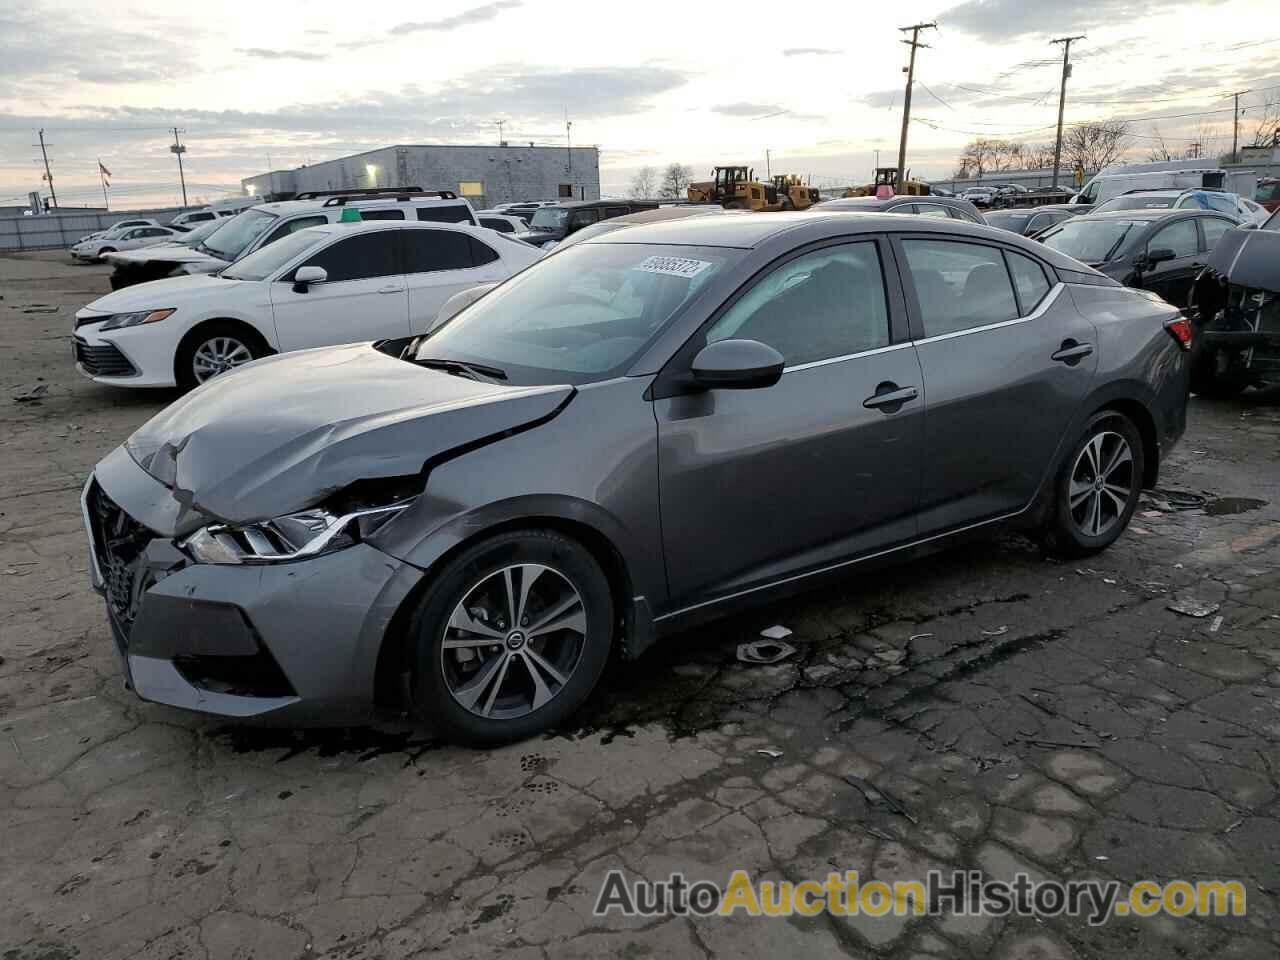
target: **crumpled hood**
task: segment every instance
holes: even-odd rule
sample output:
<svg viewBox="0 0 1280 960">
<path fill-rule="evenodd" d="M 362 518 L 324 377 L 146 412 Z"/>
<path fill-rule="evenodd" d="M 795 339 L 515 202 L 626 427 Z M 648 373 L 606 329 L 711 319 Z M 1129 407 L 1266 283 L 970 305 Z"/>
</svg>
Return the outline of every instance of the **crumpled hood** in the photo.
<svg viewBox="0 0 1280 960">
<path fill-rule="evenodd" d="M 1280 231 L 1231 229 L 1223 235 L 1206 261 L 1206 270 L 1215 273 L 1234 286 L 1280 293 Z"/>
<path fill-rule="evenodd" d="M 108 254 L 104 257 L 108 262 L 118 265 L 129 265 L 161 260 L 174 263 L 191 263 L 210 264 L 217 270 L 227 265 L 227 261 L 209 255 L 177 242 L 167 242 L 156 246 Z"/>
<path fill-rule="evenodd" d="M 192 510 L 206 518 L 236 523 L 256 522 L 311 507 L 357 480 L 407 476 L 421 472 L 425 463 L 462 445 L 471 445 L 557 414 L 574 393 L 572 386 L 517 387 L 473 380 L 417 366 L 379 352 L 368 343 L 310 350 L 274 356 L 222 375 L 181 398 L 143 425 L 125 444 L 131 457 L 146 471 L 170 489 L 189 515 Z"/>
</svg>

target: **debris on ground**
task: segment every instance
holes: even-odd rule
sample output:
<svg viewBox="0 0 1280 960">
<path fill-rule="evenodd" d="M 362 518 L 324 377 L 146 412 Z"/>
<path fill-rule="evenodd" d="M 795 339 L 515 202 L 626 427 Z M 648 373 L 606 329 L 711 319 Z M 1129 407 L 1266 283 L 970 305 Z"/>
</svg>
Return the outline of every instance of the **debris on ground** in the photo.
<svg viewBox="0 0 1280 960">
<path fill-rule="evenodd" d="M 935 633 L 929 632 L 923 633 L 911 635 L 908 640 L 908 643 L 921 639 L 933 637 Z"/>
<path fill-rule="evenodd" d="M 751 664 L 772 664 L 777 663 L 795 654 L 796 650 L 792 645 L 779 640 L 762 640 L 740 644 L 737 649 L 737 659 L 741 662 Z"/>
<path fill-rule="evenodd" d="M 754 751 L 758 755 L 766 756 L 771 759 L 778 759 L 783 756 L 783 752 L 773 748 L 761 748 Z"/>
<path fill-rule="evenodd" d="M 1224 617 L 1221 615 L 1217 615 L 1211 623 L 1209 630 L 1212 634 L 1218 632 L 1224 621 Z"/>
<path fill-rule="evenodd" d="M 849 774 L 843 777 L 849 783 L 861 791 L 864 797 L 870 805 L 879 809 L 886 809 L 891 812 L 903 816 L 914 825 L 919 822 L 899 800 L 886 791 L 855 775 Z"/>
<path fill-rule="evenodd" d="M 1192 598 L 1183 598 L 1172 601 L 1167 605 L 1167 609 L 1180 614 L 1196 618 L 1205 618 L 1217 612 L 1220 608 L 1220 604 L 1216 602 L 1202 601 Z"/>
<path fill-rule="evenodd" d="M 1205 496 L 1189 492 L 1156 488 L 1143 496 L 1156 511 L 1163 513 L 1200 509 L 1204 507 L 1207 501 Z"/>
<path fill-rule="evenodd" d="M 49 387 L 48 383 L 39 383 L 29 389 L 17 394 L 12 397 L 13 401 L 17 403 L 26 403 L 37 402 L 48 393 Z"/>
<path fill-rule="evenodd" d="M 784 626 L 778 625 L 774 625 L 761 631 L 760 636 L 766 639 L 778 641 L 783 640 L 792 635 L 792 631 Z"/>
<path fill-rule="evenodd" d="M 992 637 L 1005 635 L 1009 631 L 1009 627 L 1006 625 L 1002 625 L 1002 626 L 993 630 L 987 630 L 985 629 L 981 631 L 984 636 Z"/>
</svg>

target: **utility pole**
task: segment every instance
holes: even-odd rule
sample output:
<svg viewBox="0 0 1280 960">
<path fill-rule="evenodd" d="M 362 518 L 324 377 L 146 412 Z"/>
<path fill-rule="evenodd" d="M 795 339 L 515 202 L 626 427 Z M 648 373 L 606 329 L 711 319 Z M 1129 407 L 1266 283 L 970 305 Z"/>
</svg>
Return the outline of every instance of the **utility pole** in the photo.
<svg viewBox="0 0 1280 960">
<path fill-rule="evenodd" d="M 566 151 L 567 155 L 566 172 L 572 173 L 572 157 L 571 132 L 572 122 L 566 119 Z"/>
<path fill-rule="evenodd" d="M 44 139 L 44 131 L 42 127 L 39 131 L 39 144 L 42 154 L 45 171 L 44 179 L 48 184 L 53 207 L 58 207 L 53 178 L 51 172 L 47 152 L 47 146 Z"/>
<path fill-rule="evenodd" d="M 770 150 L 766 148 L 766 162 L 767 180 L 772 180 L 771 171 L 771 163 Z"/>
<path fill-rule="evenodd" d="M 1238 149 L 1238 133 L 1240 112 L 1239 99 L 1242 95 L 1252 92 L 1251 90 L 1237 91 L 1232 94 L 1234 100 L 1233 123 L 1233 135 L 1232 162 L 1239 162 Z"/>
<path fill-rule="evenodd" d="M 1061 158 L 1063 122 L 1064 117 L 1066 84 L 1071 72 L 1069 57 L 1070 46 L 1073 41 L 1085 39 L 1085 35 L 1078 35 L 1054 39 L 1050 43 L 1057 44 L 1063 44 L 1064 49 L 1056 139 L 1055 143 L 1052 186 L 1057 188 L 1059 180 L 1059 170 Z"/>
<path fill-rule="evenodd" d="M 109 212 L 109 204 L 107 188 L 107 183 L 105 169 L 99 157 L 97 161 L 99 175 L 104 197 L 104 209 Z"/>
<path fill-rule="evenodd" d="M 499 147 L 506 145 L 503 135 L 503 128 L 505 121 L 503 120 L 496 120 L 494 121 L 498 128 L 499 134 Z"/>
<path fill-rule="evenodd" d="M 182 193 L 182 205 L 185 209 L 188 204 L 182 158 L 187 148 L 179 141 L 179 129 L 175 126 L 173 130 L 175 140 L 174 145 L 169 147 L 170 152 L 177 156 Z"/>
<path fill-rule="evenodd" d="M 898 158 L 898 182 L 900 186 L 905 179 L 906 150 L 907 144 L 915 60 L 917 48 L 929 46 L 918 41 L 919 32 L 924 29 L 936 29 L 936 22 L 920 23 L 907 27 L 899 28 L 901 32 L 911 31 L 912 39 L 900 41 L 911 46 L 909 65 L 906 69 L 907 77 L 904 99 L 902 124 Z"/>
</svg>

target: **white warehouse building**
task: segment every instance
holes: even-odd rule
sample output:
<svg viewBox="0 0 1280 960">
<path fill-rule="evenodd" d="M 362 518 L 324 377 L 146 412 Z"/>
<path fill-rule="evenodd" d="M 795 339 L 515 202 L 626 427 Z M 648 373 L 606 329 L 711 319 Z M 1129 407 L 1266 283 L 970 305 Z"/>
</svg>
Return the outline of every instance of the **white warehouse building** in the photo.
<svg viewBox="0 0 1280 960">
<path fill-rule="evenodd" d="M 249 195 L 285 200 L 301 192 L 385 187 L 390 188 L 413 186 L 428 190 L 449 190 L 468 198 L 477 209 L 509 201 L 563 199 L 600 200 L 599 150 L 595 147 L 560 147 L 507 144 L 497 145 L 395 145 L 291 169 L 273 171 L 242 179 L 242 189 Z"/>
</svg>

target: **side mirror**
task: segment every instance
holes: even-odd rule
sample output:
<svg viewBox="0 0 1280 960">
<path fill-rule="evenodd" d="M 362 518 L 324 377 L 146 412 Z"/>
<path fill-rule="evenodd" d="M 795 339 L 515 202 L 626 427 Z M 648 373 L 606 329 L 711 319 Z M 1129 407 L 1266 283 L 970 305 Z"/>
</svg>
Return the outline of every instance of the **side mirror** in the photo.
<svg viewBox="0 0 1280 960">
<path fill-rule="evenodd" d="M 700 350 L 691 363 L 693 378 L 698 384 L 711 389 L 751 389 L 771 386 L 780 380 L 785 364 L 783 356 L 775 349 L 759 341 L 730 339 L 711 343 Z"/>
<path fill-rule="evenodd" d="M 1156 248 L 1148 250 L 1145 257 L 1145 261 L 1148 266 L 1153 266 L 1163 262 L 1171 261 L 1176 258 L 1176 254 L 1174 250 L 1170 248 Z"/>
<path fill-rule="evenodd" d="M 327 278 L 327 272 L 324 268 L 315 266 L 303 266 L 296 270 L 294 276 L 293 290 L 297 293 L 306 293 L 310 285 L 325 282 Z"/>
</svg>

